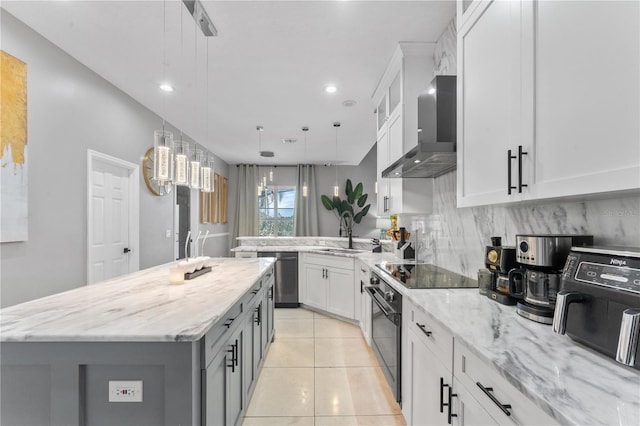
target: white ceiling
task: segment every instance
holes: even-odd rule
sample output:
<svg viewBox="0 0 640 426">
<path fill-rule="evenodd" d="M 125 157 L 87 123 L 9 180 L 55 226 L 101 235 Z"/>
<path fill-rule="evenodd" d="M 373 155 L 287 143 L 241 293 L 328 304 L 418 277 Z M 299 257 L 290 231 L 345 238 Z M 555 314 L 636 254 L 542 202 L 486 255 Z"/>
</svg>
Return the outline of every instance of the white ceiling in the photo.
<svg viewBox="0 0 640 426">
<path fill-rule="evenodd" d="M 436 41 L 455 13 L 455 1 L 202 1 L 219 33 L 218 37 L 204 38 L 180 0 L 116 1 L 2 1 L 2 7 L 110 82 L 230 163 L 292 164 L 300 162 L 358 164 L 375 142 L 375 117 L 371 96 L 399 41 Z M 262 149 L 275 151 L 276 157 L 271 160 L 259 157 L 256 125 L 263 125 Z M 166 95 L 157 88 L 164 79 L 174 84 L 175 92 Z M 328 95 L 322 88 L 329 82 L 337 85 L 338 93 Z M 338 132 L 338 157 L 335 152 L 336 131 L 331 124 L 336 121 L 343 123 Z M 282 144 L 282 138 L 298 138 L 297 144 Z M 310 126 L 307 136 L 307 152 L 301 127 Z M 347 99 L 358 103 L 349 109 L 341 104 Z"/>
</svg>

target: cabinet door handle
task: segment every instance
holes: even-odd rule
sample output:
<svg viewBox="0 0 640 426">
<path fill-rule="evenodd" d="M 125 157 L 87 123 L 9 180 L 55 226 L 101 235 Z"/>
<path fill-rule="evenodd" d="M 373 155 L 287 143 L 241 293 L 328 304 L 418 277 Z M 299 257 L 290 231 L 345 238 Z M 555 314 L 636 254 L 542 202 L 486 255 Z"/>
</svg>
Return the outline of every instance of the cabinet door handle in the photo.
<svg viewBox="0 0 640 426">
<path fill-rule="evenodd" d="M 236 368 L 239 364 L 239 349 L 238 345 L 239 343 L 237 339 L 236 338 L 234 346 L 235 350 L 235 355 L 234 359 Z"/>
<path fill-rule="evenodd" d="M 386 212 L 389 210 L 388 204 L 389 198 L 388 196 L 384 196 L 383 201 L 383 211 Z"/>
<path fill-rule="evenodd" d="M 227 320 L 224 324 L 227 328 L 230 328 L 231 324 L 234 322 L 235 318 L 231 318 Z"/>
<path fill-rule="evenodd" d="M 512 412 L 508 411 L 513 407 L 509 404 L 503 404 L 490 392 L 494 392 L 492 387 L 484 387 L 480 382 L 476 382 L 477 386 L 498 406 L 505 415 L 510 416 Z"/>
<path fill-rule="evenodd" d="M 425 324 L 420 324 L 416 322 L 416 324 L 419 328 L 426 336 L 430 337 L 432 334 L 432 332 L 431 331 L 427 331 L 425 327 L 426 327 Z"/>
<path fill-rule="evenodd" d="M 261 325 L 261 320 L 262 322 L 261 315 L 261 305 L 254 309 L 254 311 L 256 315 L 254 318 L 254 322 L 259 326 Z"/>
<path fill-rule="evenodd" d="M 519 145 L 518 148 L 518 192 L 522 194 L 522 188 L 524 187 L 528 187 L 528 185 L 522 183 L 522 158 L 523 156 L 528 154 L 527 152 L 523 151 L 523 149 L 522 145 Z"/>
<path fill-rule="evenodd" d="M 452 387 L 449 387 L 448 402 L 448 424 L 452 424 L 452 419 L 453 417 L 457 417 L 457 414 L 453 414 L 452 411 L 452 398 L 458 396 L 452 392 Z"/>
<path fill-rule="evenodd" d="M 512 166 L 512 160 L 516 158 L 516 156 L 512 155 L 512 151 L 508 149 L 508 154 L 507 158 L 508 162 L 508 180 L 507 178 L 508 186 L 507 184 L 508 191 L 508 195 L 511 195 L 513 189 L 517 188 L 511 184 Z"/>
<path fill-rule="evenodd" d="M 449 385 L 445 384 L 444 383 L 444 379 L 442 376 L 440 379 L 440 413 L 443 413 L 444 407 L 446 405 L 447 405 L 444 401 L 444 389 L 445 387 L 449 387 Z"/>
<path fill-rule="evenodd" d="M 364 283 L 361 279 L 360 284 L 360 289 L 361 293 L 364 293 Z"/>
<path fill-rule="evenodd" d="M 235 371 L 235 345 L 230 345 L 230 349 L 227 350 L 228 353 L 231 353 L 231 361 L 230 365 L 227 365 L 227 367 L 231 367 L 232 373 L 236 372 Z"/>
<path fill-rule="evenodd" d="M 268 295 L 268 299 L 273 300 L 273 287 L 270 287 L 269 290 Z"/>
</svg>

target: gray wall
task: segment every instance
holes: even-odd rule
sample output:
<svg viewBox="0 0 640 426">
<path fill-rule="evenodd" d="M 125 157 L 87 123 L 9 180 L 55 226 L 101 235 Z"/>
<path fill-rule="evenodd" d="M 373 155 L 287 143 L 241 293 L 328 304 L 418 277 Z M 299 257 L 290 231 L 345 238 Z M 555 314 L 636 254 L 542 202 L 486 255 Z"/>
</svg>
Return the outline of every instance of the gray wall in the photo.
<svg viewBox="0 0 640 426">
<path fill-rule="evenodd" d="M 349 177 L 355 185 L 362 181 L 364 190 L 369 196 L 367 202 L 371 204 L 369 213 L 362 222 L 354 227 L 354 235 L 367 238 L 379 236 L 379 232 L 375 227 L 377 194 L 375 193 L 376 171 L 376 146 L 374 145 L 358 166 L 338 166 L 338 182 L 340 186 L 341 195 L 344 199 L 344 185 Z M 317 196 L 326 195 L 332 196 L 336 177 L 336 167 L 330 166 L 316 165 L 316 172 Z M 319 200 L 318 204 L 320 209 L 318 213 L 319 223 L 319 235 L 324 236 L 337 237 L 339 229 L 338 220 L 333 212 L 326 211 Z M 296 186 L 296 167 L 274 167 L 274 185 L 281 185 Z M 235 208 L 237 193 L 237 167 L 230 166 L 230 209 L 230 220 L 229 229 L 233 231 L 233 222 L 235 218 Z M 263 171 L 268 173 L 270 166 L 261 167 L 261 176 Z"/>
<path fill-rule="evenodd" d="M 162 119 L 36 33 L 2 9 L 1 18 L 2 49 L 27 63 L 28 78 L 29 210 L 29 241 L 0 244 L 1 271 L 0 306 L 7 306 L 84 285 L 86 281 L 86 191 L 86 156 L 89 148 L 139 165 L 144 152 L 153 145 L 153 131 L 161 125 Z M 140 177 L 140 269 L 173 260 L 174 252 L 173 238 L 166 238 L 165 231 L 173 229 L 173 196 L 157 197 L 150 194 Z M 218 159 L 218 168 L 223 174 L 228 172 L 226 164 Z M 213 228 L 218 233 L 228 229 L 225 224 Z M 223 237 L 217 243 L 228 245 Z"/>
</svg>

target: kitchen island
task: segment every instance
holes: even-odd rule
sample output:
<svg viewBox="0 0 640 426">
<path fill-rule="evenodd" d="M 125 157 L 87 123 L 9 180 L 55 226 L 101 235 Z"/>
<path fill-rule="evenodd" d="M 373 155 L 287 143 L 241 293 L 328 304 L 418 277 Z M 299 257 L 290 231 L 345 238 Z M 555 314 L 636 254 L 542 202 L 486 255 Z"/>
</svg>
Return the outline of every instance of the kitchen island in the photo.
<svg viewBox="0 0 640 426">
<path fill-rule="evenodd" d="M 264 355 L 273 335 L 273 259 L 221 259 L 214 260 L 211 272 L 179 285 L 169 285 L 169 269 L 173 264 L 167 264 L 0 310 L 0 346 L 2 365 L 1 424 L 9 424 L 194 424 L 221 418 L 223 423 L 235 423 L 244 411 Z M 113 402 L 114 381 L 141 381 L 142 393 L 136 388 L 130 403 Z M 142 402 L 132 402 L 142 396 Z"/>
</svg>

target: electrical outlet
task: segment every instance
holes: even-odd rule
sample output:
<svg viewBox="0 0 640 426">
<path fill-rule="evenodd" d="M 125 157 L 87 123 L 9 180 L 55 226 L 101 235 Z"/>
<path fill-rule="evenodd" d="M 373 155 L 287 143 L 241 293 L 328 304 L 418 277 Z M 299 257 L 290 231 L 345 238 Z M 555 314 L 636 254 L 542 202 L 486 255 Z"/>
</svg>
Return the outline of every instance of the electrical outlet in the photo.
<svg viewBox="0 0 640 426">
<path fill-rule="evenodd" d="M 167 229 L 166 232 L 166 238 L 171 238 L 172 235 L 172 231 L 169 229 Z"/>
<path fill-rule="evenodd" d="M 115 381 L 109 380 L 109 402 L 143 402 L 143 380 L 131 381 Z"/>
</svg>

